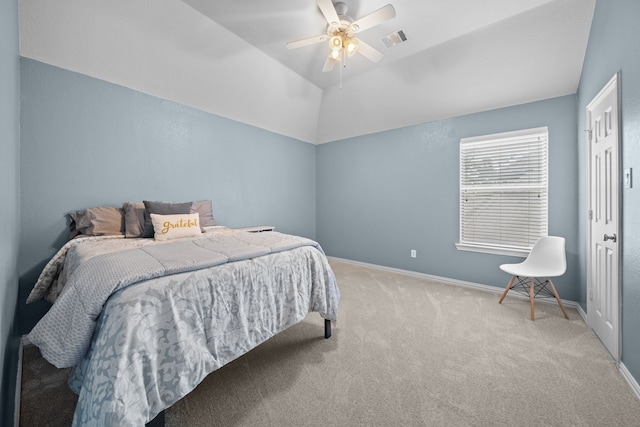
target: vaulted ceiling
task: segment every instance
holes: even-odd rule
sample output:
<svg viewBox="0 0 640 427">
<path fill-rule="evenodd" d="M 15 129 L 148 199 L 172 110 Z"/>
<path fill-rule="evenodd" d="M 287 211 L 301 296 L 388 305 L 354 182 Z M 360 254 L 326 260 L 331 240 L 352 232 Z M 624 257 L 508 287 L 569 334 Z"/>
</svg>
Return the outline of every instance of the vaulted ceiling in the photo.
<svg viewBox="0 0 640 427">
<path fill-rule="evenodd" d="M 357 35 L 385 56 L 376 64 L 357 54 L 327 74 L 321 71 L 328 52 L 328 45 L 320 43 L 289 51 L 286 42 L 325 33 L 327 23 L 314 0 L 113 0 L 106 2 L 95 0 L 20 0 L 20 51 L 21 55 L 167 99 L 312 143 L 322 143 L 399 127 L 575 93 L 577 89 L 596 0 L 344 0 L 349 16 L 358 19 L 391 2 L 397 16 Z M 407 36 L 407 41 L 387 49 L 381 38 L 400 29 Z"/>
</svg>

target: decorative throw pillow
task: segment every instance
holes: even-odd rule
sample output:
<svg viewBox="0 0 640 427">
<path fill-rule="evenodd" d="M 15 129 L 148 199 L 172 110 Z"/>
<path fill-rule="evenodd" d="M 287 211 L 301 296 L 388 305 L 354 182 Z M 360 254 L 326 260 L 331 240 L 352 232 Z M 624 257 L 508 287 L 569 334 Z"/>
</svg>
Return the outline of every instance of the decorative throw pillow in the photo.
<svg viewBox="0 0 640 427">
<path fill-rule="evenodd" d="M 107 207 L 103 206 L 76 211 L 68 213 L 71 219 L 70 228 L 70 239 L 80 235 L 90 236 L 113 235 L 119 235 L 124 234 L 124 213 L 121 208 L 113 207 Z"/>
<path fill-rule="evenodd" d="M 153 226 L 155 240 L 168 240 L 186 237 L 196 236 L 201 234 L 200 222 L 198 213 L 192 214 L 184 214 L 162 215 L 151 213 L 150 216 Z"/>
<path fill-rule="evenodd" d="M 193 201 L 192 204 L 190 213 L 199 213 L 200 217 L 200 222 L 201 228 L 205 227 L 214 226 L 218 225 L 213 216 L 212 211 L 212 200 L 203 200 L 201 201 Z"/>
<path fill-rule="evenodd" d="M 154 228 L 149 214 L 169 215 L 176 214 L 187 214 L 191 213 L 192 202 L 180 203 L 172 203 L 153 201 L 143 201 L 145 208 L 145 223 L 142 237 L 154 237 Z"/>
</svg>

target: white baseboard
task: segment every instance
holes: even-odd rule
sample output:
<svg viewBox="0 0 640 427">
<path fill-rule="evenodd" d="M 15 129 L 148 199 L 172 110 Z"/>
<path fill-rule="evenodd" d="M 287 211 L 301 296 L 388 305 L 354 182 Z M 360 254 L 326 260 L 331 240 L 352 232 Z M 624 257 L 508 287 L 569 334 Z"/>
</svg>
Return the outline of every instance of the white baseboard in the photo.
<svg viewBox="0 0 640 427">
<path fill-rule="evenodd" d="M 18 366 L 16 378 L 15 398 L 14 405 L 14 427 L 19 427 L 20 415 L 21 383 L 23 359 L 23 353 L 24 341 L 27 336 L 23 336 L 20 341 L 19 345 L 18 354 Z"/>
<path fill-rule="evenodd" d="M 503 288 L 465 281 L 438 276 L 407 270 L 373 264 L 334 257 L 326 257 L 331 260 L 348 264 L 401 274 L 452 284 L 457 286 L 461 286 L 473 288 L 493 293 L 500 294 L 505 290 Z M 587 315 L 583 315 L 584 312 L 580 313 L 581 309 L 577 302 L 563 299 L 561 299 L 562 303 L 567 307 L 576 308 L 584 321 Z M 509 297 L 515 297 L 525 299 L 529 297 L 514 292 L 509 294 Z M 548 300 L 541 300 L 540 302 L 558 305 L 555 300 L 550 299 Z"/>
<path fill-rule="evenodd" d="M 623 377 L 634 393 L 636 397 L 640 400 L 640 386 L 638 383 L 622 362 L 620 362 L 619 366 L 619 370 Z"/>
<path fill-rule="evenodd" d="M 583 310 L 581 305 L 577 303 L 576 304 L 576 308 L 578 312 L 578 313 L 582 318 L 584 322 L 588 325 L 589 325 L 587 315 L 587 313 Z"/>
</svg>

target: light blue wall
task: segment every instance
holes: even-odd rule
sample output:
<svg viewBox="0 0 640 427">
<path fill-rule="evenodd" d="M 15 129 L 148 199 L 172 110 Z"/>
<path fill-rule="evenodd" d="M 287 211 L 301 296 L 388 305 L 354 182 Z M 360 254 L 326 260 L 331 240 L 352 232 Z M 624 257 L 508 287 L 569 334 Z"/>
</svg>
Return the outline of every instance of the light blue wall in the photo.
<svg viewBox="0 0 640 427">
<path fill-rule="evenodd" d="M 18 347 L 17 323 L 15 314 L 18 291 L 18 265 L 19 229 L 20 225 L 19 212 L 19 72 L 18 41 L 18 9 L 16 0 L 0 1 L 0 357 L 2 357 L 2 369 L 0 373 L 0 425 L 13 425 L 13 407 L 17 367 Z"/>
<path fill-rule="evenodd" d="M 66 240 L 65 213 L 72 209 L 144 199 L 183 200 L 212 198 L 217 219 L 227 225 L 274 224 L 279 230 L 318 238 L 328 255 L 501 287 L 509 278 L 497 268 L 501 263 L 520 261 L 516 258 L 457 251 L 454 245 L 458 238 L 458 146 L 459 138 L 548 125 L 550 133 L 550 177 L 549 232 L 567 238 L 568 272 L 557 283 L 562 298 L 579 301 L 586 310 L 585 173 L 584 107 L 616 71 L 622 71 L 622 168 L 640 169 L 636 163 L 640 156 L 640 34 L 635 30 L 640 13 L 638 0 L 598 0 L 578 95 L 549 100 L 348 139 L 316 147 L 108 83 L 23 58 L 19 79 L 17 69 L 17 7 L 14 1 L 0 5 L 1 51 L 0 81 L 2 85 L 0 133 L 3 139 L 0 161 L 2 199 L 11 201 L 21 195 L 21 216 L 17 203 L 0 203 L 0 221 L 8 226 L 0 244 L 0 350 L 6 354 L 12 337 L 16 275 L 20 275 L 21 332 L 28 331 L 48 305 L 24 306 L 24 299 L 44 263 Z M 640 335 L 634 327 L 640 323 L 640 207 L 637 187 L 623 192 L 622 299 L 623 361 L 636 379 L 640 379 Z M 17 81 L 22 80 L 21 148 L 18 143 L 17 112 Z M 15 375 L 6 363 L 2 375 L 4 397 L 8 376 Z M 17 236 L 21 218 L 19 273 L 16 269 Z M 18 181 L 18 161 L 22 164 L 21 187 Z M 409 250 L 416 249 L 419 257 L 410 259 Z M 6 84 L 10 95 L 4 96 Z"/>
<path fill-rule="evenodd" d="M 67 236 L 66 213 L 72 210 L 101 205 L 120 205 L 126 201 L 156 200 L 177 201 L 213 199 L 214 215 L 219 223 L 228 226 L 273 225 L 280 231 L 315 238 L 315 146 L 293 139 L 140 93 L 129 89 L 28 59 L 21 58 L 21 145 L 22 185 L 21 198 L 22 222 L 20 256 L 20 300 L 22 304 L 46 261 L 65 243 Z M 28 332 L 48 305 L 43 303 L 22 307 L 21 330 Z"/>
<path fill-rule="evenodd" d="M 622 130 L 621 171 L 632 167 L 634 174 L 634 188 L 622 190 L 621 258 L 622 262 L 622 325 L 622 361 L 636 380 L 640 382 L 640 334 L 637 329 L 640 324 L 640 213 L 640 138 L 640 33 L 637 28 L 640 17 L 640 0 L 597 0 L 588 47 L 578 92 L 578 129 L 586 129 L 585 109 L 587 105 L 616 72 L 621 72 L 621 120 Z M 586 244 L 584 230 L 586 230 L 586 183 L 582 179 L 580 183 L 579 218 L 579 228 L 581 235 L 579 246 L 581 269 L 579 301 L 586 310 L 587 281 L 586 276 Z M 586 141 L 583 132 L 579 132 L 579 155 L 580 177 L 586 177 Z"/>
<path fill-rule="evenodd" d="M 459 251 L 454 246 L 459 237 L 459 142 L 461 138 L 529 128 L 549 126 L 549 233 L 566 237 L 568 269 L 566 274 L 555 282 L 562 298 L 572 300 L 577 297 L 578 262 L 577 257 L 578 230 L 576 225 L 578 176 L 576 140 L 576 97 L 574 95 L 373 134 L 317 146 L 317 238 L 328 255 L 503 288 L 510 277 L 499 270 L 499 265 L 508 262 L 520 262 L 523 258 L 518 258 Z M 411 248 L 417 250 L 417 259 L 409 258 Z"/>
</svg>

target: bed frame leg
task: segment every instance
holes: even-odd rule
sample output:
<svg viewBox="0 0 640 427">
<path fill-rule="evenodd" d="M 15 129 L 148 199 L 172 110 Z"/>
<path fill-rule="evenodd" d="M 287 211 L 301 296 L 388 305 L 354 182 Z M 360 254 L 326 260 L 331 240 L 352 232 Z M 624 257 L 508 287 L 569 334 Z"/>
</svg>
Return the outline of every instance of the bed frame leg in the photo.
<svg viewBox="0 0 640 427">
<path fill-rule="evenodd" d="M 331 337 L 331 321 L 327 319 L 324 320 L 325 329 L 325 333 L 324 335 L 325 339 L 327 339 Z"/>
</svg>

